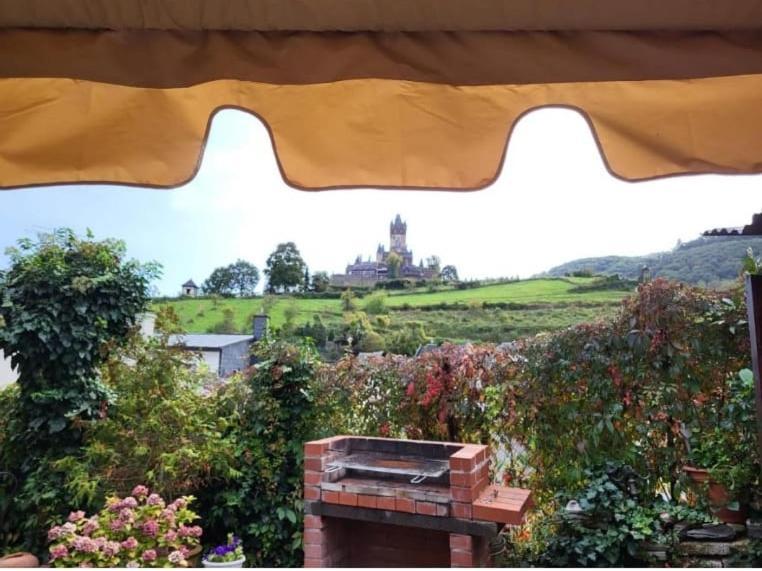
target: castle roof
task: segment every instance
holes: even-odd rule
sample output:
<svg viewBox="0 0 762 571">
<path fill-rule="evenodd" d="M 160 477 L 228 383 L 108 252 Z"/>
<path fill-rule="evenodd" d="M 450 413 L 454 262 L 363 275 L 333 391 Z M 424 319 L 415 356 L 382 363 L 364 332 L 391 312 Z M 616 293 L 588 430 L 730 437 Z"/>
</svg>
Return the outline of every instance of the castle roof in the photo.
<svg viewBox="0 0 762 571">
<path fill-rule="evenodd" d="M 390 225 L 391 232 L 396 233 L 405 233 L 407 224 L 403 222 L 400 215 L 398 213 L 394 220 Z"/>
</svg>

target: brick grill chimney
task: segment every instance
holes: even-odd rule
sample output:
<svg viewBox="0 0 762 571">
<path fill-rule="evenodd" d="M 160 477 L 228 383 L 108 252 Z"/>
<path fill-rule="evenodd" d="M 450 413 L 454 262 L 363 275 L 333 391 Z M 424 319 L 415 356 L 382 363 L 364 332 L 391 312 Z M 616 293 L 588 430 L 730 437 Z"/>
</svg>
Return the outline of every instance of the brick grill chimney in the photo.
<svg viewBox="0 0 762 571">
<path fill-rule="evenodd" d="M 305 567 L 480 567 L 490 565 L 489 540 L 497 535 L 504 525 L 517 525 L 523 522 L 525 514 L 532 504 L 529 490 L 489 485 L 489 458 L 487 446 L 479 445 L 342 436 L 305 443 L 305 502 L 304 539 Z"/>
</svg>

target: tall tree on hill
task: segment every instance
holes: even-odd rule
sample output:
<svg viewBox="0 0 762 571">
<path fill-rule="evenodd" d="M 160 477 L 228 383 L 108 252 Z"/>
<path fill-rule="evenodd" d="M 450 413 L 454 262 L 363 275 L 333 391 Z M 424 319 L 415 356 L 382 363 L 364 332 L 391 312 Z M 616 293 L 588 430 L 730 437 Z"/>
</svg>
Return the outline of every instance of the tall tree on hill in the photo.
<svg viewBox="0 0 762 571">
<path fill-rule="evenodd" d="M 275 250 L 267 259 L 265 273 L 268 279 L 267 291 L 272 293 L 279 292 L 286 292 L 298 287 L 303 283 L 304 273 L 307 267 L 299 251 L 293 242 L 278 244 Z"/>
<path fill-rule="evenodd" d="M 319 271 L 314 273 L 312 277 L 312 291 L 319 293 L 324 292 L 327 290 L 330 283 L 330 279 L 327 273 L 323 271 Z"/>
<path fill-rule="evenodd" d="M 454 265 L 446 265 L 441 272 L 441 279 L 446 282 L 454 282 L 459 280 L 458 272 Z"/>
<path fill-rule="evenodd" d="M 237 296 L 248 296 L 253 295 L 260 278 L 258 269 L 251 263 L 239 259 L 234 263 L 224 267 L 216 268 L 203 284 L 204 293 L 208 295 L 219 295 L 227 297 Z"/>
<path fill-rule="evenodd" d="M 403 260 L 399 255 L 392 251 L 388 256 L 386 261 L 388 268 L 388 274 L 390 278 L 400 278 L 400 271 L 402 264 Z"/>
<path fill-rule="evenodd" d="M 307 292 L 311 291 L 311 285 L 309 269 L 305 266 L 303 282 L 302 287 L 302 291 Z"/>
</svg>

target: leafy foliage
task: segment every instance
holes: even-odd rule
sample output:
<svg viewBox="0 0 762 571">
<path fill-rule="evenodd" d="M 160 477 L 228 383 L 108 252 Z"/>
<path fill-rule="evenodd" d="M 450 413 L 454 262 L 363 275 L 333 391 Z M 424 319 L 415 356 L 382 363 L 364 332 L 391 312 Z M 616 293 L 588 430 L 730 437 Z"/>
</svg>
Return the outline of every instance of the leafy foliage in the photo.
<svg viewBox="0 0 762 571">
<path fill-rule="evenodd" d="M 307 267 L 299 251 L 293 242 L 282 243 L 277 245 L 276 249 L 267 259 L 265 273 L 268 279 L 267 291 L 272 293 L 289 291 L 302 285 Z"/>
<path fill-rule="evenodd" d="M 112 356 L 104 367 L 104 380 L 118 398 L 105 419 L 87 425 L 82 453 L 59 460 L 55 466 L 66 473 L 66 489 L 72 502 L 90 504 L 101 501 L 107 491 L 126 494 L 137 484 L 147 483 L 155 492 L 170 498 L 195 492 L 213 481 L 233 478 L 239 475 L 232 465 L 234 444 L 225 434 L 228 425 L 235 417 L 220 414 L 220 403 L 204 388 L 209 376 L 194 368 L 193 354 L 168 346 L 168 332 L 162 331 L 158 337 L 146 340 L 136 335 L 125 350 Z M 159 321 L 164 325 L 171 317 L 163 316 Z"/>
<path fill-rule="evenodd" d="M 252 264 L 246 261 L 239 259 L 234 263 L 224 267 L 216 268 L 203 284 L 203 290 L 206 295 L 219 295 L 224 297 L 228 297 L 236 295 L 241 297 L 253 295 L 260 278 L 258 269 Z"/>
<path fill-rule="evenodd" d="M 643 543 L 649 541 L 670 548 L 677 541 L 670 524 L 674 521 L 673 514 L 679 514 L 681 523 L 706 522 L 706 516 L 654 498 L 631 467 L 615 463 L 607 463 L 599 468 L 585 470 L 584 487 L 572 493 L 562 492 L 557 495 L 558 504 L 562 506 L 550 519 L 545 520 L 542 524 L 555 527 L 544 550 L 538 560 L 543 566 L 564 567 L 606 567 L 647 563 L 647 557 L 642 550 Z M 571 505 L 579 509 L 570 510 Z"/>
<path fill-rule="evenodd" d="M 240 412 L 239 421 L 230 428 L 230 435 L 236 443 L 234 450 L 238 469 L 241 473 L 233 485 L 211 487 L 203 496 L 209 525 L 216 530 L 237 529 L 243 539 L 249 563 L 255 566 L 297 566 L 301 564 L 301 522 L 302 506 L 303 444 L 316 435 L 318 409 L 313 381 L 318 356 L 310 345 L 292 345 L 284 342 L 264 341 L 255 349 L 259 362 L 247 375 L 248 392 L 244 395 L 238 394 L 228 402 Z"/>
<path fill-rule="evenodd" d="M 27 442 L 54 438 L 68 428 L 77 433 L 73 420 L 98 418 L 111 396 L 98 379 L 97 369 L 103 360 L 105 345 L 126 337 L 139 312 L 145 309 L 148 299 L 148 284 L 157 271 L 156 266 L 143 266 L 133 261 L 124 262 L 125 244 L 114 240 L 95 241 L 90 237 L 80 240 L 71 230 L 59 230 L 51 234 L 40 235 L 39 241 L 20 240 L 17 248 L 8 250 L 11 266 L 0 283 L 0 348 L 9 356 L 19 375 L 21 406 L 25 418 Z"/>
<path fill-rule="evenodd" d="M 0 451 L 0 516 L 3 546 L 22 547 L 40 552 L 44 539 L 44 530 L 53 518 L 65 512 L 69 504 L 64 488 L 65 475 L 55 464 L 64 456 L 78 454 L 85 425 L 104 416 L 114 394 L 100 381 L 99 367 L 115 347 L 122 343 L 135 323 L 137 313 L 146 307 L 149 280 L 159 272 L 157 267 L 124 260 L 125 245 L 114 240 L 96 241 L 90 236 L 82 240 L 69 230 L 59 230 L 51 234 L 40 235 L 39 241 L 20 240 L 17 248 L 9 250 L 11 266 L 0 282 L 0 347 L 12 360 L 19 373 L 18 390 L 4 393 L 8 409 Z"/>
</svg>

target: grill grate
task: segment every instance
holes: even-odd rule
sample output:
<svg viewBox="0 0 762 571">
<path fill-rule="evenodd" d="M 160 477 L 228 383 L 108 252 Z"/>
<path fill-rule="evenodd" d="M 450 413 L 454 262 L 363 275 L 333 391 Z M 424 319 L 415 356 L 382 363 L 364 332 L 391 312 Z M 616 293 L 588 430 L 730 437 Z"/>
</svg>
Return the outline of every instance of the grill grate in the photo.
<svg viewBox="0 0 762 571">
<path fill-rule="evenodd" d="M 419 483 L 428 478 L 440 478 L 449 472 L 449 461 L 427 458 L 376 453 L 358 452 L 335 459 L 329 465 L 329 471 L 337 470 L 342 468 L 364 472 L 411 477 L 411 483 Z"/>
</svg>

